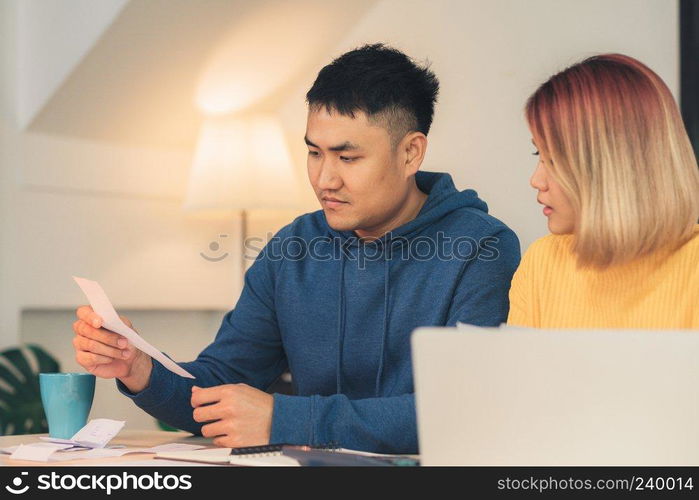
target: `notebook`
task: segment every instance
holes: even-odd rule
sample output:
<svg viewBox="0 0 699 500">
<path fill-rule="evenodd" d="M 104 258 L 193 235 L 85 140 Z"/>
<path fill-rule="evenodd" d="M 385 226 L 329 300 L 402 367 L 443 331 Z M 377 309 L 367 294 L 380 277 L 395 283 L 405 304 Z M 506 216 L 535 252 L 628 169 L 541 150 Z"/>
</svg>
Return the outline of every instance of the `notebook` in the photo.
<svg viewBox="0 0 699 500">
<path fill-rule="evenodd" d="M 160 459 L 212 463 L 222 465 L 261 466 L 300 466 L 300 462 L 294 458 L 282 454 L 283 443 L 282 444 L 268 445 L 234 448 L 210 448 L 193 451 L 178 451 L 157 453 L 155 458 Z M 333 445 L 318 447 L 313 449 L 336 450 Z"/>
<path fill-rule="evenodd" d="M 413 465 L 417 463 L 413 458 L 402 456 L 384 455 L 345 449 L 332 446 L 303 447 L 280 444 L 237 448 L 209 448 L 201 450 L 161 452 L 156 454 L 156 459 L 206 463 L 222 465 L 251 466 L 275 466 L 279 467 L 309 465 L 351 465 L 358 466 L 367 465 L 371 466 L 388 465 Z"/>
<path fill-rule="evenodd" d="M 281 446 L 255 446 L 257 447 L 235 448 L 209 448 L 201 450 L 189 451 L 162 452 L 156 454 L 156 459 L 174 460 L 190 462 L 201 462 L 222 465 L 257 466 L 300 466 L 299 462 L 291 457 L 281 455 Z"/>
</svg>

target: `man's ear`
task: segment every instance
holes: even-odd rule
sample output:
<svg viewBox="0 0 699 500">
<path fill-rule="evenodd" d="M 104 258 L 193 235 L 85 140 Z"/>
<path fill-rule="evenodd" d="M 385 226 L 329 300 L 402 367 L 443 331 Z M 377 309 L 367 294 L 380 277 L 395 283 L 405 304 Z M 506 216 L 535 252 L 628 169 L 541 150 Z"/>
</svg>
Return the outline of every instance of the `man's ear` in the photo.
<svg viewBox="0 0 699 500">
<path fill-rule="evenodd" d="M 404 174 L 406 178 L 416 174 L 420 167 L 425 155 L 427 147 L 427 137 L 421 132 L 414 131 L 407 134 L 401 141 L 398 147 L 400 155 L 404 162 L 405 169 Z"/>
</svg>

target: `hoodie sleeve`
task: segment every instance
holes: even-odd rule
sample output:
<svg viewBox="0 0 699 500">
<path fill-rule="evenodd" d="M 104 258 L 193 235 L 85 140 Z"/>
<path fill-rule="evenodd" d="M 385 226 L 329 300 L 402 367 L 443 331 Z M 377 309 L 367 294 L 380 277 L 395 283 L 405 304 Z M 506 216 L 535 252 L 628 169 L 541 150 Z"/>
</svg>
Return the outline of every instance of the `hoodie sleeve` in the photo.
<svg viewBox="0 0 699 500">
<path fill-rule="evenodd" d="M 332 444 L 351 449 L 394 454 L 415 454 L 418 450 L 415 405 L 414 394 L 408 394 L 397 396 L 352 400 L 342 394 L 327 396 L 291 396 L 275 394 L 271 438 L 270 443 L 305 444 L 319 446 Z"/>
<path fill-rule="evenodd" d="M 179 364 L 195 376 L 194 380 L 175 375 L 155 360 L 148 387 L 137 393 L 132 393 L 118 380 L 117 385 L 120 392 L 133 400 L 135 404 L 151 415 L 174 427 L 198 434 L 202 425 L 193 420 L 193 409 L 191 405 L 191 389 L 193 385 L 208 387 L 225 384 L 243 383 L 265 391 L 287 368 L 287 361 L 283 348 L 273 302 L 276 268 L 280 263 L 269 256 L 269 244 L 245 274 L 244 287 L 235 309 L 226 314 L 214 341 L 200 353 L 195 361 Z"/>
<path fill-rule="evenodd" d="M 466 262 L 449 311 L 446 326 L 454 326 L 458 322 L 481 326 L 497 326 L 507 321 L 509 306 L 508 295 L 513 275 L 520 261 L 520 248 L 519 241 L 514 232 L 505 226 L 498 226 L 496 231 L 491 231 L 491 235 L 481 239 L 479 252 L 476 258 Z"/>
</svg>

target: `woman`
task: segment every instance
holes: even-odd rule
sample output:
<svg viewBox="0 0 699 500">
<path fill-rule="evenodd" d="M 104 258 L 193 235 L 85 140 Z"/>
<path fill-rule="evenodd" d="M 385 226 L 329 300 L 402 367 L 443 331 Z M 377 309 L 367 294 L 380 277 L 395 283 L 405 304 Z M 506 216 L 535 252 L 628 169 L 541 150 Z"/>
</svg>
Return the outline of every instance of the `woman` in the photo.
<svg viewBox="0 0 699 500">
<path fill-rule="evenodd" d="M 526 105 L 526 115 L 539 161 L 530 183 L 538 192 L 537 201 L 543 205 L 551 234 L 538 240 L 528 249 L 514 277 L 510 293 L 509 324 L 545 328 L 600 328 L 699 329 L 699 173 L 696 160 L 675 101 L 665 83 L 643 63 L 622 54 L 594 56 L 551 77 L 531 96 Z"/>
</svg>

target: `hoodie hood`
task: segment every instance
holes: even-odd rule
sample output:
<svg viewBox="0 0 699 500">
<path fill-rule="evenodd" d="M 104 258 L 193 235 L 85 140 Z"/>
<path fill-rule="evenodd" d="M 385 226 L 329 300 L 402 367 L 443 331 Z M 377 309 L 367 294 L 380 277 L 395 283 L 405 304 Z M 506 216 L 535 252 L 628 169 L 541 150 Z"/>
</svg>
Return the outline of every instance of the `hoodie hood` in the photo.
<svg viewBox="0 0 699 500">
<path fill-rule="evenodd" d="M 380 244 L 391 238 L 399 236 L 406 238 L 417 235 L 426 227 L 431 225 L 455 210 L 463 208 L 472 208 L 487 214 L 488 210 L 486 202 L 480 199 L 475 190 L 469 189 L 462 191 L 457 190 L 450 174 L 446 173 L 417 171 L 415 178 L 418 189 L 427 194 L 428 197 L 416 218 L 391 231 L 376 241 Z M 334 236 L 339 236 L 347 240 L 349 244 L 359 245 L 359 240 L 353 231 L 335 231 L 325 221 L 329 233 Z"/>
</svg>

